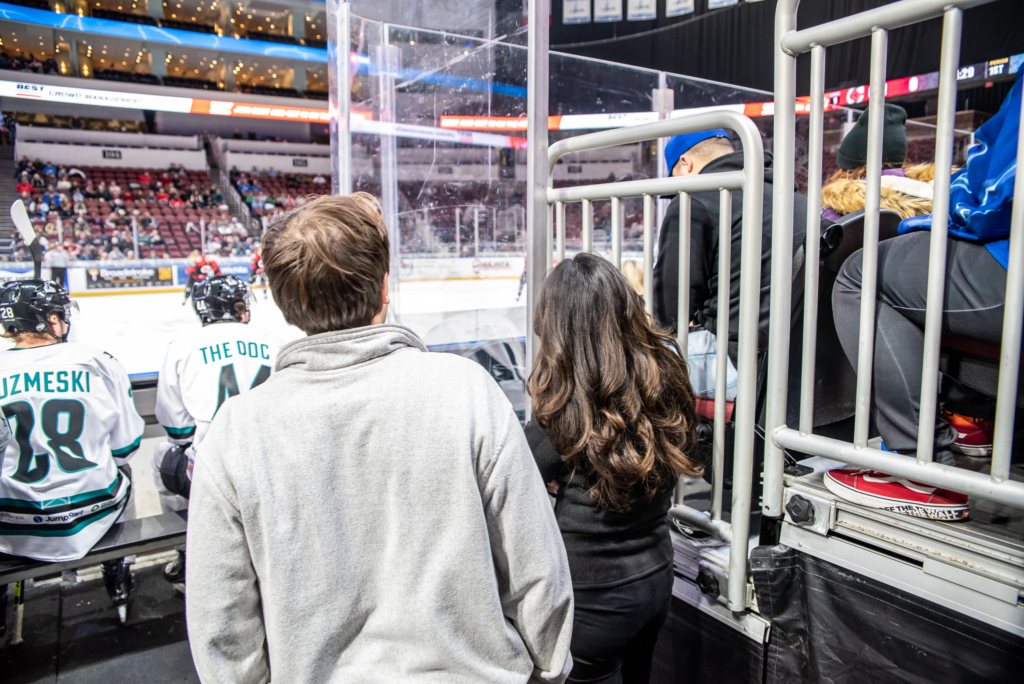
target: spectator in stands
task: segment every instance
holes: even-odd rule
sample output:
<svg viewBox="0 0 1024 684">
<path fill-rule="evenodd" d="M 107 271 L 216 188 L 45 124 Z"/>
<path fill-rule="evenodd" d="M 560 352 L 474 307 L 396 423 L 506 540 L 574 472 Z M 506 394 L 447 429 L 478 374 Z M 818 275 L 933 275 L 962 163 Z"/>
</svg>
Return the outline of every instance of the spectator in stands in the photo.
<svg viewBox="0 0 1024 684">
<path fill-rule="evenodd" d="M 897 105 L 886 104 L 883 128 L 883 167 L 881 183 L 881 208 L 894 211 L 903 219 L 931 213 L 932 205 L 932 186 L 930 182 L 934 177 L 934 164 L 907 164 L 906 111 Z M 839 168 L 822 187 L 822 217 L 835 221 L 845 215 L 865 208 L 866 182 L 867 136 L 869 113 L 865 111 L 840 146 L 837 156 Z"/>
<path fill-rule="evenodd" d="M 70 127 L 74 130 L 79 130 L 83 129 L 83 122 L 81 118 L 77 115 L 73 115 L 70 121 Z"/>
<path fill-rule="evenodd" d="M 933 226 L 931 215 L 907 219 L 901 223 L 899 237 L 878 243 L 875 340 L 873 364 L 872 423 L 877 426 L 886 450 L 909 455 L 916 455 L 921 398 L 920 394 L 930 241 L 926 229 L 949 230 L 941 327 L 944 334 L 960 336 L 997 346 L 1001 345 L 1009 251 L 1009 240 L 1024 74 L 1022 70 L 999 112 L 976 131 L 976 146 L 969 151 L 967 165 L 952 177 L 948 225 Z M 964 520 L 970 513 L 966 495 L 928 487 L 875 472 L 845 469 L 827 472 L 824 483 L 839 497 L 853 498 L 863 505 L 895 510 L 917 516 L 943 520 Z M 938 411 L 934 426 L 934 461 L 952 465 L 954 451 L 979 456 L 991 455 L 993 434 L 992 415 L 956 415 L 947 410 L 944 416 Z M 832 292 L 836 329 L 849 361 L 857 370 L 863 258 L 860 250 L 845 261 Z M 991 410 L 991 403 L 967 395 L 963 412 Z M 944 376 L 942 384 L 959 394 L 965 389 Z"/>
<path fill-rule="evenodd" d="M 691 380 L 699 397 L 713 398 L 716 374 L 716 323 L 720 314 L 717 294 L 718 272 L 719 191 L 710 191 L 691 194 L 689 313 L 692 321 L 677 324 L 691 326 L 687 348 Z M 743 170 L 743 153 L 734 151 L 727 134 L 722 128 L 672 137 L 666 147 L 666 159 L 673 177 Z M 659 256 L 654 269 L 654 310 L 656 319 L 666 328 L 675 328 L 677 323 L 679 281 L 679 200 L 677 195 L 668 207 L 659 236 Z M 733 191 L 731 198 L 732 223 L 729 318 L 729 358 L 727 366 L 727 400 L 733 400 L 736 392 L 736 355 L 738 351 L 738 322 L 743 200 L 743 191 Z M 761 228 L 761 260 L 759 316 L 759 349 L 767 344 L 770 305 L 771 247 L 773 207 L 773 179 L 770 154 L 766 153 L 763 192 L 763 212 Z M 804 243 L 806 216 L 806 199 L 797 193 L 794 198 L 794 249 L 799 249 Z M 802 276 L 794 280 L 793 301 L 796 306 L 802 301 Z"/>
<path fill-rule="evenodd" d="M 20 179 L 15 188 L 15 192 L 20 195 L 27 194 L 25 193 L 31 194 L 34 189 L 31 183 L 28 181 L 26 176 L 22 176 L 21 181 Z"/>
<path fill-rule="evenodd" d="M 139 184 L 147 187 L 153 182 L 152 178 L 147 171 L 143 171 L 140 175 L 138 179 Z"/>
<path fill-rule="evenodd" d="M 46 182 L 41 173 L 37 173 L 39 172 L 33 174 L 31 182 L 34 188 L 40 190 L 44 189 L 46 186 Z"/>
<path fill-rule="evenodd" d="M 56 177 L 57 170 L 51 161 L 47 161 L 43 167 L 42 172 L 43 174 L 48 180 L 53 179 Z"/>
<path fill-rule="evenodd" d="M 249 132 L 248 133 L 248 139 L 251 140 L 257 140 L 257 136 L 256 132 L 254 128 L 250 128 Z"/>
<path fill-rule="evenodd" d="M 162 237 L 157 229 L 153 227 L 153 229 L 150 233 L 150 244 L 154 247 L 163 246 L 164 242 Z"/>
<path fill-rule="evenodd" d="M 323 175 L 318 173 L 311 181 L 313 184 L 322 185 L 326 184 L 326 179 Z"/>
<path fill-rule="evenodd" d="M 414 332 L 387 324 L 389 241 L 376 201 L 366 195 L 321 198 L 269 237 L 262 257 L 272 290 L 286 320 L 310 335 L 281 349 L 276 372 L 261 386 L 232 398 L 221 407 L 196 455 L 189 510 L 187 618 L 193 657 L 201 679 L 224 681 L 290 681 L 563 681 L 570 667 L 571 583 L 557 525 L 512 407 L 488 374 L 460 357 L 429 354 Z M 297 500 L 331 501 L 332 515 L 308 515 Z M 419 511 L 417 525 L 396 524 L 410 510 Z M 253 429 L 273 414 L 273 431 Z M 392 647 L 380 649 L 380 634 L 387 634 Z"/>
<path fill-rule="evenodd" d="M 113 261 L 119 261 L 125 259 L 124 253 L 116 246 L 112 246 L 106 256 L 107 259 Z"/>
<path fill-rule="evenodd" d="M 678 477 L 700 475 L 691 460 L 697 445 L 695 403 L 686 367 L 672 335 L 651 325 L 641 299 L 626 280 L 604 257 L 585 253 L 560 263 L 545 280 L 534 315 L 535 329 L 542 342 L 528 385 L 535 416 L 525 431 L 542 477 L 556 497 L 555 512 L 566 548 L 574 589 L 575 609 L 571 651 L 575 663 L 568 682 L 649 682 L 655 642 L 669 612 L 674 577 L 672 545 L 667 514 Z"/>
</svg>

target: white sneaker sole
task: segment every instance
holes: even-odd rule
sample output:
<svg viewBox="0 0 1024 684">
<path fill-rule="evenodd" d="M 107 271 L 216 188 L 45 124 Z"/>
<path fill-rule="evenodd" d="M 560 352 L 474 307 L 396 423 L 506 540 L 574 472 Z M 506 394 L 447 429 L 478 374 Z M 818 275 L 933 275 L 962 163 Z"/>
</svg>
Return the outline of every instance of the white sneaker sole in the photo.
<svg viewBox="0 0 1024 684">
<path fill-rule="evenodd" d="M 857 490 L 836 480 L 827 472 L 824 477 L 824 484 L 831 493 L 842 499 L 858 505 L 934 520 L 953 522 L 966 520 L 969 515 L 969 506 L 965 504 L 940 505 L 936 504 L 922 504 L 910 502 L 898 502 L 888 498 L 867 493 Z"/>
<path fill-rule="evenodd" d="M 990 457 L 992 454 L 992 445 L 968 446 L 955 443 L 950 448 L 955 452 L 965 455 L 977 457 Z"/>
</svg>

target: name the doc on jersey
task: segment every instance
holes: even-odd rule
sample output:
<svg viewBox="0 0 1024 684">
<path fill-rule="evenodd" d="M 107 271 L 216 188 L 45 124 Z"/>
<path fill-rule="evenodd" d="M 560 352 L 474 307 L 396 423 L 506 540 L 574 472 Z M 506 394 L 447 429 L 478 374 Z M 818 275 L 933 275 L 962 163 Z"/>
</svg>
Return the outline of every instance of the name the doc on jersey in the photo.
<svg viewBox="0 0 1024 684">
<path fill-rule="evenodd" d="M 0 382 L 0 401 L 8 397 L 28 392 L 59 393 L 80 392 L 89 394 L 91 385 L 89 371 L 48 371 L 31 373 L 25 372 L 4 376 Z"/>
<path fill-rule="evenodd" d="M 271 360 L 269 344 L 260 344 L 238 340 L 235 349 L 237 356 L 266 360 Z M 205 364 L 229 359 L 234 357 L 229 342 L 224 342 L 218 345 L 205 346 L 200 348 Z"/>
</svg>

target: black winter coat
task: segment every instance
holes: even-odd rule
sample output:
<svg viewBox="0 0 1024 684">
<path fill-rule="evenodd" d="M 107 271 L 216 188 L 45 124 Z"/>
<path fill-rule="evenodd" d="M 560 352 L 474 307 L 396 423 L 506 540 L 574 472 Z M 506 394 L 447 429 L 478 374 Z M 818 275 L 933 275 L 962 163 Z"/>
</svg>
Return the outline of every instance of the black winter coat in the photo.
<svg viewBox="0 0 1024 684">
<path fill-rule="evenodd" d="M 717 333 L 718 297 L 719 192 L 714 191 L 691 194 L 690 294 L 689 311 L 695 329 Z M 677 195 L 667 210 L 659 236 L 659 256 L 654 268 L 654 311 L 657 322 L 666 327 L 675 328 L 678 309 L 679 200 Z M 762 224 L 762 250 L 760 280 L 759 335 L 758 350 L 767 348 L 770 301 L 771 258 L 773 202 L 773 173 L 771 167 L 771 155 L 766 153 Z M 737 357 L 743 191 L 733 191 L 732 196 L 732 240 L 731 244 L 729 354 L 735 363 Z M 794 198 L 794 253 L 804 244 L 806 230 L 806 198 L 797 192 Z M 735 152 L 715 159 L 701 170 L 700 174 L 743 170 L 743 152 Z M 793 284 L 793 311 L 802 305 L 803 279 L 798 277 Z"/>
</svg>

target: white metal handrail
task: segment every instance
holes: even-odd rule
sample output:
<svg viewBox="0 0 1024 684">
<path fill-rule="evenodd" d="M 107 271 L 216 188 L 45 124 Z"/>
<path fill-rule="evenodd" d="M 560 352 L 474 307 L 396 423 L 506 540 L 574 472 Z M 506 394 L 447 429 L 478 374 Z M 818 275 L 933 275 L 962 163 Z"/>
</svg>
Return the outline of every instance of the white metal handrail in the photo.
<svg viewBox="0 0 1024 684">
<path fill-rule="evenodd" d="M 671 509 L 669 514 L 731 544 L 727 594 L 728 606 L 735 611 L 746 610 L 746 562 L 749 537 L 756 398 L 756 376 L 764 174 L 764 153 L 760 134 L 751 120 L 738 112 L 716 111 L 584 135 L 557 142 L 548 151 L 549 174 L 561 157 L 571 153 L 657 139 L 721 127 L 735 131 L 741 143 L 744 157 L 743 170 L 547 189 L 548 217 L 553 204 L 556 216 L 556 261 L 565 259 L 565 203 L 579 200 L 583 205 L 583 251 L 590 251 L 593 243 L 593 201 L 612 200 L 612 260 L 616 267 L 621 266 L 622 215 L 621 198 L 643 197 L 643 244 L 644 296 L 648 313 L 653 312 L 653 257 L 655 200 L 659 195 L 679 193 L 679 283 L 677 339 L 685 356 L 689 318 L 689 295 L 690 195 L 695 192 L 718 191 L 720 196 L 719 253 L 719 301 L 730 301 L 732 228 L 732 191 L 743 190 L 742 241 L 740 276 L 739 343 L 737 362 L 739 377 L 735 407 L 735 429 L 731 523 L 722 519 L 725 452 L 726 364 L 728 356 L 729 315 L 719 316 L 717 335 L 718 367 L 715 410 L 712 470 L 713 478 L 711 515 L 679 503 Z M 547 221 L 531 228 L 546 230 L 548 241 L 551 233 Z M 551 268 L 551 258 L 544 258 L 545 272 Z M 533 297 L 527 319 L 532 319 Z"/>
<path fill-rule="evenodd" d="M 765 444 L 763 514 L 777 518 L 783 515 L 783 450 L 789 448 L 1005 504 L 1024 507 L 1024 483 L 1009 480 L 1024 305 L 1024 202 L 1015 202 L 1011 221 L 1010 262 L 1008 271 L 992 465 L 989 475 L 933 462 L 933 443 L 938 375 L 946 255 L 949 202 L 956 92 L 963 10 L 992 0 L 905 0 L 803 30 L 796 30 L 797 0 L 778 1 L 775 40 L 775 156 L 771 296 L 766 428 L 771 438 Z M 865 216 L 854 442 L 849 443 L 812 434 L 818 276 L 817 269 L 806 268 L 801 398 L 799 430 L 786 426 L 793 226 L 796 58 L 800 53 L 811 52 L 811 95 L 806 252 L 809 264 L 818 259 L 825 49 L 829 46 L 868 36 L 872 37 Z M 867 447 L 874 349 L 883 122 L 888 30 L 939 17 L 944 18 L 935 160 L 933 227 L 931 231 L 917 457 L 904 456 Z M 1024 176 L 1016 175 L 1015 197 L 1024 196 Z M 1018 158 L 1024 158 L 1024 133 L 1018 143 Z"/>
</svg>

